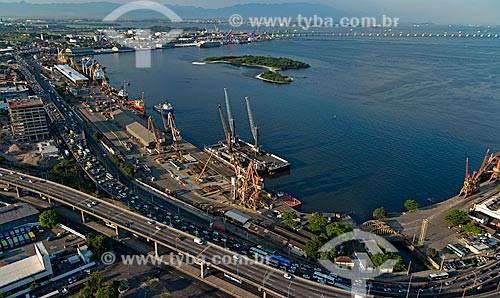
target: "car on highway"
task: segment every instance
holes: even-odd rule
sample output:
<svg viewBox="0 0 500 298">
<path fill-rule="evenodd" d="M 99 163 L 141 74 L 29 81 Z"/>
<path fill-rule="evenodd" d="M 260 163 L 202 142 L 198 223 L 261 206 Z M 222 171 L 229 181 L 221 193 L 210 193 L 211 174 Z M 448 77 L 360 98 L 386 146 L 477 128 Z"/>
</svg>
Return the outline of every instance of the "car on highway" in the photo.
<svg viewBox="0 0 500 298">
<path fill-rule="evenodd" d="M 283 276 L 284 278 L 289 280 L 292 279 L 292 275 L 288 273 L 285 273 Z"/>
<path fill-rule="evenodd" d="M 160 231 L 163 230 L 163 227 L 159 226 L 156 226 L 155 228 Z"/>
</svg>

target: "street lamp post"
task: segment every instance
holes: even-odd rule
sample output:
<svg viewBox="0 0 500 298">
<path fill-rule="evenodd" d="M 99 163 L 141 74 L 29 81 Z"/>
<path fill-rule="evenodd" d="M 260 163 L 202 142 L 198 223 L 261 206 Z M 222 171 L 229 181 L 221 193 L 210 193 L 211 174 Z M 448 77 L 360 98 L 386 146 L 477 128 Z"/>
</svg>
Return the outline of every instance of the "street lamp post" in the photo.
<svg viewBox="0 0 500 298">
<path fill-rule="evenodd" d="M 406 298 L 410 297 L 409 296 L 410 290 L 411 289 L 411 285 L 412 277 L 414 275 L 410 275 L 410 278 L 407 290 Z"/>
<path fill-rule="evenodd" d="M 287 298 L 291 297 L 290 296 L 290 289 L 293 282 L 293 280 L 291 280 L 289 286 L 288 287 Z"/>
<path fill-rule="evenodd" d="M 467 287 L 465 287 L 463 293 L 461 297 L 464 298 L 465 297 L 465 293 L 467 289 Z"/>
<path fill-rule="evenodd" d="M 418 298 L 420 294 L 421 291 L 423 291 L 423 289 L 419 289 L 417 293 L 417 294 L 416 298 Z"/>
</svg>

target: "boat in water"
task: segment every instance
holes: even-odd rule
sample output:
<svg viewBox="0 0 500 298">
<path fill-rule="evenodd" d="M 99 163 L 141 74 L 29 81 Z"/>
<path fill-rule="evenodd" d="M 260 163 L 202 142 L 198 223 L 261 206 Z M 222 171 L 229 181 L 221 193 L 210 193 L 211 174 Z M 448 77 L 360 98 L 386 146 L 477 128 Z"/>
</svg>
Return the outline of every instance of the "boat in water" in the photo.
<svg viewBox="0 0 500 298">
<path fill-rule="evenodd" d="M 167 101 L 164 101 L 166 102 L 162 104 L 158 104 L 154 106 L 153 105 L 153 110 L 160 113 L 165 114 L 166 114 L 170 113 L 174 111 L 172 104 Z"/>
<path fill-rule="evenodd" d="M 277 194 L 277 198 L 281 200 L 286 204 L 292 208 L 298 208 L 301 206 L 302 202 L 299 200 L 283 192 L 278 192 Z"/>
<path fill-rule="evenodd" d="M 208 48 L 215 47 L 219 47 L 221 46 L 221 42 L 219 41 L 201 41 L 197 43 L 197 46 L 201 48 Z"/>
</svg>

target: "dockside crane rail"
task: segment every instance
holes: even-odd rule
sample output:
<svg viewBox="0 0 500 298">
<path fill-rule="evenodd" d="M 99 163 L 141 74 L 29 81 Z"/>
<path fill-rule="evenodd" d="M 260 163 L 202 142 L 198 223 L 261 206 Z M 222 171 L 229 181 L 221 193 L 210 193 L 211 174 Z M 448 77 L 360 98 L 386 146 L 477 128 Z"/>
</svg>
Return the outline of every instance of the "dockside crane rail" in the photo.
<svg viewBox="0 0 500 298">
<path fill-rule="evenodd" d="M 231 133 L 231 141 L 233 144 L 236 143 L 235 121 L 232 115 L 232 113 L 230 105 L 229 97 L 227 92 L 227 88 L 224 88 L 225 101 L 226 105 L 226 110 Z"/>
<path fill-rule="evenodd" d="M 250 104 L 249 99 L 248 97 L 245 97 L 250 126 L 251 132 L 255 141 L 254 147 L 255 146 L 254 151 L 255 149 L 258 153 L 260 151 L 259 136 L 259 129 L 257 125 L 255 125 L 254 119 Z"/>
<path fill-rule="evenodd" d="M 224 116 L 221 105 L 219 103 L 218 108 L 220 117 L 224 131 L 224 133 L 226 140 L 228 148 L 228 150 L 230 153 L 232 148 L 231 143 L 231 136 L 227 128 L 226 122 Z"/>
</svg>

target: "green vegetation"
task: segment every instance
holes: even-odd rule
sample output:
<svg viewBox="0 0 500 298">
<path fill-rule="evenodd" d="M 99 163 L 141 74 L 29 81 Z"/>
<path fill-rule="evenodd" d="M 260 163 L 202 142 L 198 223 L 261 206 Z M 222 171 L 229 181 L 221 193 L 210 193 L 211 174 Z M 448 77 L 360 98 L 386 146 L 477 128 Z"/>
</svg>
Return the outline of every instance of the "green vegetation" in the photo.
<svg viewBox="0 0 500 298">
<path fill-rule="evenodd" d="M 293 60 L 288 58 L 280 57 L 279 58 L 266 56 L 258 56 L 247 55 L 243 56 L 230 56 L 208 57 L 202 60 L 205 62 L 216 62 L 218 61 L 227 62 L 233 65 L 240 66 L 244 65 L 249 66 L 262 66 L 269 67 L 281 70 L 294 69 L 308 68 L 311 66 L 306 63 L 299 61 Z"/>
<path fill-rule="evenodd" d="M 298 217 L 297 213 L 292 211 L 288 212 L 286 212 L 281 215 L 281 219 L 285 222 L 285 225 L 290 228 L 293 228 L 297 227 L 300 223 L 297 221 L 296 220 Z"/>
<path fill-rule="evenodd" d="M 58 218 L 58 214 L 52 210 L 46 210 L 40 214 L 39 219 L 40 224 L 42 227 L 50 229 L 54 227 L 57 223 Z"/>
<path fill-rule="evenodd" d="M 326 260 L 330 260 L 336 257 L 338 254 L 337 250 L 334 248 L 333 247 L 330 251 L 320 252 L 320 256 L 321 258 Z"/>
<path fill-rule="evenodd" d="M 33 282 L 29 285 L 29 289 L 32 291 L 40 287 L 40 283 L 39 283 L 35 281 Z"/>
<path fill-rule="evenodd" d="M 484 234 L 486 233 L 485 229 L 481 227 L 476 225 L 473 223 L 470 222 L 466 224 L 460 229 L 464 232 L 470 233 L 475 235 L 479 235 Z"/>
<path fill-rule="evenodd" d="M 258 56 L 246 55 L 244 56 L 230 56 L 208 57 L 202 60 L 204 62 L 225 62 L 237 66 L 250 66 L 265 67 L 269 69 L 261 74 L 257 77 L 265 81 L 279 83 L 290 83 L 294 80 L 287 76 L 282 75 L 276 71 L 279 70 L 310 68 L 309 64 L 299 61 L 283 57 Z"/>
<path fill-rule="evenodd" d="M 326 233 L 328 237 L 336 237 L 345 233 L 352 231 L 352 228 L 344 224 L 337 222 L 333 222 L 335 223 L 328 224 L 326 227 Z"/>
<path fill-rule="evenodd" d="M 102 254 L 110 250 L 110 246 L 109 239 L 103 235 L 101 234 L 100 234 L 96 236 L 91 233 L 90 233 L 86 235 L 86 240 L 89 250 L 93 253 L 92 257 L 91 257 L 93 261 L 99 262 L 101 259 Z"/>
<path fill-rule="evenodd" d="M 293 81 L 293 79 L 287 76 L 281 75 L 280 73 L 268 70 L 258 76 L 262 79 L 278 83 L 289 83 Z"/>
<path fill-rule="evenodd" d="M 99 141 L 103 139 L 103 134 L 101 132 L 97 131 L 98 132 L 95 132 L 93 136 L 95 140 Z"/>
<path fill-rule="evenodd" d="M 134 175 L 135 171 L 133 167 L 123 162 L 122 158 L 121 160 L 117 155 L 112 155 L 112 157 L 113 161 L 117 164 L 120 169 L 126 176 L 130 178 L 131 177 Z"/>
<path fill-rule="evenodd" d="M 119 296 L 118 287 L 116 283 L 105 284 L 102 277 L 100 273 L 95 272 L 90 275 L 88 279 L 85 283 L 83 288 L 80 291 L 78 297 L 83 298 L 118 298 Z"/>
<path fill-rule="evenodd" d="M 436 249 L 432 248 L 428 248 L 426 251 L 426 255 L 429 257 L 434 258 L 438 256 L 438 253 Z"/>
<path fill-rule="evenodd" d="M 387 253 L 380 253 L 373 255 L 372 260 L 373 264 L 378 267 L 385 263 L 386 261 L 391 260 L 397 260 L 397 263 L 394 265 L 393 270 L 397 272 L 405 270 L 407 268 L 401 256 L 396 254 L 397 253 L 389 252 Z"/>
<path fill-rule="evenodd" d="M 317 259 L 319 255 L 318 249 L 319 250 L 323 244 L 323 241 L 318 237 L 316 237 L 306 243 L 305 248 L 305 252 L 308 258 L 315 259 Z"/>
<path fill-rule="evenodd" d="M 77 173 L 74 161 L 72 160 L 62 160 L 49 171 L 50 174 L 52 179 L 56 182 L 61 182 L 64 184 L 69 184 L 73 182 L 77 179 Z"/>
<path fill-rule="evenodd" d="M 406 207 L 408 211 L 417 210 L 419 208 L 419 204 L 414 200 L 409 199 L 404 202 L 405 209 Z"/>
<path fill-rule="evenodd" d="M 467 212 L 462 210 L 452 210 L 448 212 L 448 213 L 444 218 L 447 223 L 452 226 L 458 226 L 466 224 L 470 221 L 469 220 Z"/>
<path fill-rule="evenodd" d="M 322 230 L 326 225 L 327 223 L 327 219 L 322 215 L 317 213 L 312 215 L 307 226 L 310 231 L 314 232 L 318 232 Z"/>
<path fill-rule="evenodd" d="M 373 212 L 373 215 L 372 215 L 374 219 L 380 220 L 386 218 L 387 214 L 387 213 L 384 207 L 378 207 L 380 208 L 376 208 Z"/>
</svg>

